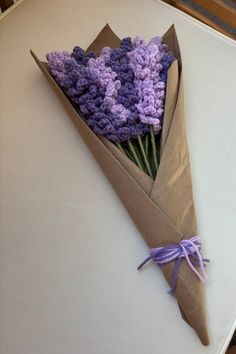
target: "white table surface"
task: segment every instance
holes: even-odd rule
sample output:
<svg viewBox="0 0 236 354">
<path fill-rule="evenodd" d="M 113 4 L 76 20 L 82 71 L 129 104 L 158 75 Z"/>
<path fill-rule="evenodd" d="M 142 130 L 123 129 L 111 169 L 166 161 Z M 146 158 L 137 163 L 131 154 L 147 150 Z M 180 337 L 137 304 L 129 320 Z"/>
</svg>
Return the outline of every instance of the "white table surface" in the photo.
<svg viewBox="0 0 236 354">
<path fill-rule="evenodd" d="M 0 188 L 1 197 L 0 270 L 0 354 L 198 354 L 202 353 L 213 354 L 224 353 L 235 327 L 236 315 L 236 282 L 233 282 L 236 272 L 236 79 L 236 47 L 233 41 L 159 1 L 143 0 L 66 0 L 26 0 L 0 20 L 0 113 L 1 117 L 0 162 L 1 173 Z M 87 47 L 107 21 L 120 37 L 141 34 L 147 38 L 164 32 L 174 21 L 178 34 L 183 57 L 187 132 L 191 156 L 194 189 L 199 227 L 204 243 L 204 255 L 212 260 L 208 268 L 209 282 L 205 285 L 208 321 L 211 343 L 209 347 L 203 347 L 192 330 L 181 318 L 175 299 L 166 293 L 168 286 L 156 265 L 151 265 L 141 272 L 136 272 L 136 267 L 147 254 L 147 249 L 138 231 L 65 112 L 59 101 L 29 55 L 30 47 L 43 58 L 48 51 L 70 49 L 77 44 Z"/>
</svg>

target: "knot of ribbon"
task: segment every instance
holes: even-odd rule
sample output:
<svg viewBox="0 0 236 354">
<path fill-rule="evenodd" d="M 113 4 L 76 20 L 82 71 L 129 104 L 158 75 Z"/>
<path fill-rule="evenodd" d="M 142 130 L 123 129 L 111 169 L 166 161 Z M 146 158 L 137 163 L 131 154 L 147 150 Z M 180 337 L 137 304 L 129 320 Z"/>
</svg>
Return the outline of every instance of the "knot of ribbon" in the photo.
<svg viewBox="0 0 236 354">
<path fill-rule="evenodd" d="M 153 260 L 157 265 L 161 266 L 170 262 L 175 261 L 175 267 L 172 276 L 172 282 L 170 290 L 167 292 L 172 294 L 175 292 L 180 264 L 183 258 L 185 258 L 190 268 L 198 277 L 202 282 L 206 282 L 207 278 L 204 268 L 209 260 L 207 259 L 203 259 L 200 252 L 201 250 L 201 244 L 199 236 L 195 236 L 187 240 L 182 240 L 177 244 L 173 244 L 162 247 L 154 248 L 150 249 L 150 256 L 148 257 L 139 265 L 138 270 L 142 268 L 148 261 Z"/>
</svg>

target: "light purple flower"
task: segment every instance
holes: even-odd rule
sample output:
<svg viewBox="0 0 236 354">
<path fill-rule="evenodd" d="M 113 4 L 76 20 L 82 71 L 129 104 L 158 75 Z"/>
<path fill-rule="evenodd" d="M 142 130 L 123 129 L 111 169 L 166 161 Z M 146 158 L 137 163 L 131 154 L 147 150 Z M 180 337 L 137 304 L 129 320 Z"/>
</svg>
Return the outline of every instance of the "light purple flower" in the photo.
<svg viewBox="0 0 236 354">
<path fill-rule="evenodd" d="M 104 102 L 107 106 L 107 109 L 119 119 L 123 122 L 126 122 L 129 114 L 129 112 L 123 105 L 118 103 L 117 100 L 118 95 L 118 91 L 121 87 L 121 83 L 120 80 L 117 80 L 117 73 L 113 71 L 110 67 L 105 64 L 109 60 L 111 49 L 105 46 L 101 52 L 100 56 L 98 58 L 89 60 L 87 66 L 91 74 L 97 81 L 105 91 Z"/>
<path fill-rule="evenodd" d="M 140 121 L 146 124 L 152 125 L 155 133 L 158 133 L 161 128 L 160 119 L 163 113 L 164 109 L 165 83 L 160 81 L 160 72 L 162 68 L 160 62 L 166 49 L 166 46 L 162 45 L 160 37 L 155 37 L 148 43 L 140 37 L 136 37 L 133 42 L 134 44 L 134 49 L 127 54 L 130 60 L 129 64 L 134 74 L 134 85 L 137 90 L 139 98 L 139 102 L 136 106 L 138 110 Z"/>
</svg>

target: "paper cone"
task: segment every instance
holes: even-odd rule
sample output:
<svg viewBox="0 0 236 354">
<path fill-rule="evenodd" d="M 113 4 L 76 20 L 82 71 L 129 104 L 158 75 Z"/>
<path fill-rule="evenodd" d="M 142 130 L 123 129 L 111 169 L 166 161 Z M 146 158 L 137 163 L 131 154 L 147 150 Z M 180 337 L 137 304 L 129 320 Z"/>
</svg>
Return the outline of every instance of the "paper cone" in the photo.
<svg viewBox="0 0 236 354">
<path fill-rule="evenodd" d="M 169 71 L 165 108 L 164 123 L 162 131 L 161 150 L 161 161 L 155 182 L 142 171 L 113 144 L 104 138 L 96 136 L 87 125 L 49 73 L 47 69 L 47 63 L 41 62 L 31 50 L 32 56 L 56 93 L 97 161 L 129 213 L 146 242 L 149 248 L 153 248 L 175 243 L 179 243 L 181 239 L 186 239 L 197 235 L 197 229 L 192 191 L 192 186 L 188 151 L 184 125 L 183 98 L 183 85 L 181 73 L 181 60 L 179 47 L 174 27 L 173 25 L 164 36 L 164 40 L 178 60 L 173 63 Z M 202 283 L 189 267 L 184 259 L 180 267 L 175 294 L 183 317 L 193 327 L 204 346 L 209 344 L 206 324 Z M 107 24 L 88 49 L 99 53 L 101 48 L 108 46 L 115 48 L 119 46 L 120 40 L 112 31 Z M 169 284 L 171 285 L 174 262 L 161 268 Z"/>
</svg>

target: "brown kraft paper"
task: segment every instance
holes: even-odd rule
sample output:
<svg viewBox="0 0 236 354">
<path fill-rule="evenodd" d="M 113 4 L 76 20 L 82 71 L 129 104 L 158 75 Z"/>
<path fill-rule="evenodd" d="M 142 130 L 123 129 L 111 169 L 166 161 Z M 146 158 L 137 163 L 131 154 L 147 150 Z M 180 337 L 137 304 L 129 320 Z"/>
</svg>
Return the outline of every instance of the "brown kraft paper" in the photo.
<svg viewBox="0 0 236 354">
<path fill-rule="evenodd" d="M 177 59 L 170 67 L 168 74 L 164 119 L 161 141 L 161 160 L 155 182 L 142 171 L 112 143 L 104 138 L 96 136 L 87 125 L 49 73 L 47 67 L 47 63 L 40 61 L 35 54 L 31 51 L 32 56 L 57 95 L 92 153 L 135 223 L 149 248 L 153 248 L 175 243 L 179 243 L 181 239 L 187 239 L 198 234 L 193 199 L 189 156 L 184 124 L 183 83 L 181 69 L 181 57 L 177 38 L 174 26 L 172 26 L 162 38 Z M 183 317 L 195 331 L 204 346 L 209 344 L 206 322 L 203 288 L 203 284 L 188 266 L 184 259 L 180 266 L 175 294 Z M 94 50 L 98 54 L 105 45 L 114 48 L 119 47 L 120 41 L 107 24 L 87 50 Z M 161 268 L 167 281 L 171 286 L 174 261 Z"/>
</svg>

